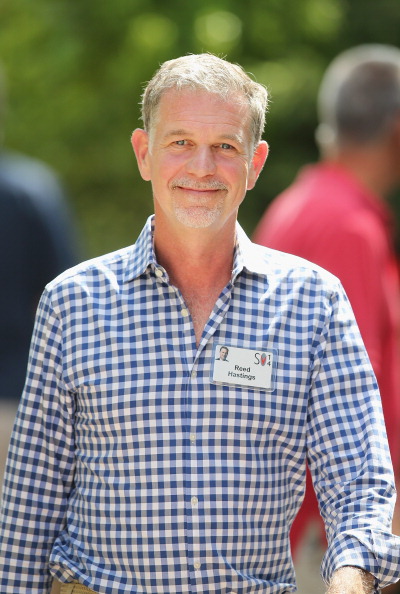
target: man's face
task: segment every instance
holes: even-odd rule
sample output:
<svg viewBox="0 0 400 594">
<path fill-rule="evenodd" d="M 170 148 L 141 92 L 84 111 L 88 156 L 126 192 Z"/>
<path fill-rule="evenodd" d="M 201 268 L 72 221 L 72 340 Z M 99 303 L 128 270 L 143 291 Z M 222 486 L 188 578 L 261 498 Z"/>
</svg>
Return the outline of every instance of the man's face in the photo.
<svg viewBox="0 0 400 594">
<path fill-rule="evenodd" d="M 236 220 L 237 212 L 247 190 L 253 187 L 266 158 L 267 144 L 262 142 L 254 154 L 250 132 L 248 108 L 233 100 L 227 102 L 208 92 L 186 90 L 179 92 L 172 90 L 163 95 L 159 105 L 158 116 L 151 132 L 151 144 L 147 134 L 142 131 L 135 131 L 132 139 L 142 176 L 152 182 L 157 224 L 166 224 L 178 229 L 182 226 L 193 228 L 208 228 L 221 229 L 228 221 Z M 139 140 L 139 147 L 135 145 L 135 133 L 143 134 Z"/>
<path fill-rule="evenodd" d="M 228 350 L 225 348 L 221 348 L 220 351 L 220 359 L 225 361 L 227 358 Z"/>
</svg>

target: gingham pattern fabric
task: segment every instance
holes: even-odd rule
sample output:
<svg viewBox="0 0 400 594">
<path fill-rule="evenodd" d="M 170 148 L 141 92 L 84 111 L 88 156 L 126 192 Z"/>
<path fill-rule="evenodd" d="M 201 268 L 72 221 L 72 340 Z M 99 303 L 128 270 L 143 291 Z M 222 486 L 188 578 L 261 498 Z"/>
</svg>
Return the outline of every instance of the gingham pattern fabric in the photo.
<svg viewBox="0 0 400 594">
<path fill-rule="evenodd" d="M 325 580 L 339 565 L 360 565 L 374 574 L 382 587 L 399 573 L 400 543 L 388 533 L 394 498 L 393 480 L 377 388 L 352 313 L 338 280 L 305 261 L 252 244 L 239 227 L 232 278 L 217 300 L 197 349 L 191 318 L 179 291 L 170 284 L 166 271 L 158 265 L 153 250 L 151 219 L 135 245 L 69 270 L 47 287 L 39 307 L 33 339 L 26 386 L 12 438 L 5 484 L 1 545 L 2 557 L 0 591 L 42 594 L 49 588 L 50 572 L 61 581 L 76 580 L 102 594 L 214 593 L 287 592 L 296 589 L 287 535 L 303 494 L 306 456 L 309 462 L 327 526 L 330 545 L 322 566 Z M 212 383 L 211 372 L 217 344 L 277 353 L 273 391 Z"/>
</svg>

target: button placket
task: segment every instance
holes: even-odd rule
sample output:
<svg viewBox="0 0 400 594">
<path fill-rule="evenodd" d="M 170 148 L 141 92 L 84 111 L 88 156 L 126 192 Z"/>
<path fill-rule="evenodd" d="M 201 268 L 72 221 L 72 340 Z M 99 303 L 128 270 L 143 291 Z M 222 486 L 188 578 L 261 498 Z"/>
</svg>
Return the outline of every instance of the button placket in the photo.
<svg viewBox="0 0 400 594">
<path fill-rule="evenodd" d="M 204 333 L 198 348 L 193 341 L 193 364 L 189 364 L 187 390 L 187 418 L 188 422 L 186 448 L 187 456 L 186 477 L 187 549 L 188 570 L 192 572 L 193 585 L 200 582 L 207 565 L 207 560 L 212 554 L 204 540 L 203 536 L 208 508 L 207 495 L 204 491 L 202 478 L 199 474 L 203 465 L 201 446 L 202 440 L 201 431 L 204 408 L 204 394 L 202 388 L 202 379 L 205 372 L 202 361 L 202 354 L 208 342 L 221 322 L 229 305 L 229 299 L 227 295 L 210 316 L 208 332 Z M 182 338 L 188 347 L 188 323 L 190 323 L 192 336 L 194 339 L 194 330 L 191 323 L 190 313 L 187 309 L 186 305 L 178 292 L 181 303 L 180 311 L 182 323 L 182 328 L 185 328 L 185 334 Z M 190 361 L 189 353 L 186 361 Z"/>
<path fill-rule="evenodd" d="M 200 542 L 199 509 L 200 504 L 197 496 L 193 495 L 190 500 L 191 513 L 192 519 L 192 548 L 193 568 L 197 571 L 202 567 L 201 559 L 202 554 Z"/>
</svg>

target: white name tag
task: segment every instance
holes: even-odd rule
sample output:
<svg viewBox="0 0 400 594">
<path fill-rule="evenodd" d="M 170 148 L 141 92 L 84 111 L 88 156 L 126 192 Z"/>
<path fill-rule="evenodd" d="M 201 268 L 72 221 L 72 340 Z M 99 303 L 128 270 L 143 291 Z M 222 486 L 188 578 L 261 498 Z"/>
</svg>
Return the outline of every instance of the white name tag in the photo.
<svg viewBox="0 0 400 594">
<path fill-rule="evenodd" d="M 228 345 L 218 344 L 214 351 L 214 357 L 212 369 L 212 381 L 218 383 L 238 385 L 254 388 L 259 388 L 271 391 L 273 390 L 274 352 L 233 347 Z"/>
</svg>

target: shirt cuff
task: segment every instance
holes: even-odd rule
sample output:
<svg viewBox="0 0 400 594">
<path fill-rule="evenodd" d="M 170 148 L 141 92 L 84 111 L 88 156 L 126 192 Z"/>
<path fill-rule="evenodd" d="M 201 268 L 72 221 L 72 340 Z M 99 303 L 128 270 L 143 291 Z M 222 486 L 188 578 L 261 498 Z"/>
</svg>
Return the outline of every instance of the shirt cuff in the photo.
<svg viewBox="0 0 400 594">
<path fill-rule="evenodd" d="M 390 532 L 355 529 L 339 535 L 330 543 L 321 565 L 321 572 L 323 580 L 328 584 L 334 571 L 344 566 L 354 566 L 366 570 L 376 578 L 376 591 L 398 581 L 400 573 L 400 537 L 392 535 Z"/>
</svg>

